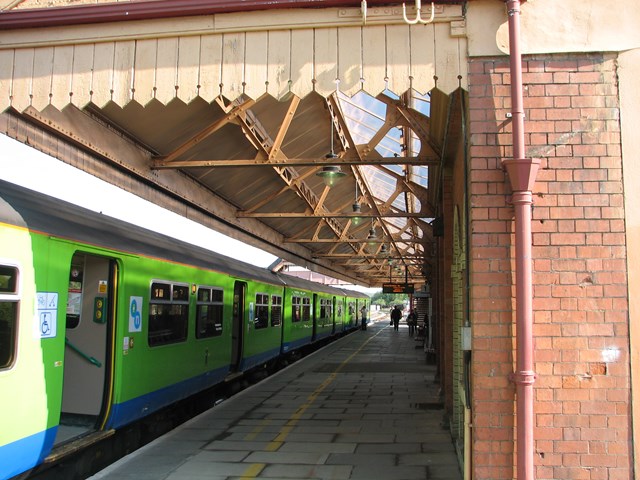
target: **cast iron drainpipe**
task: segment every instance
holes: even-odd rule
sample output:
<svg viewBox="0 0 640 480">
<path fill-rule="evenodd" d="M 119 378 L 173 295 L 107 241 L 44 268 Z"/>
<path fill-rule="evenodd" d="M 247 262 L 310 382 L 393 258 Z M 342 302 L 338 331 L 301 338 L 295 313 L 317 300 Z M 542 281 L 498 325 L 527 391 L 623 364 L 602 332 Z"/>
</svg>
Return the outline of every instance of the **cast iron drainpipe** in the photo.
<svg viewBox="0 0 640 480">
<path fill-rule="evenodd" d="M 516 291 L 516 370 L 510 378 L 516 385 L 517 464 L 517 480 L 534 480 L 534 437 L 533 386 L 535 379 L 533 360 L 533 335 L 532 330 L 533 318 L 532 253 L 532 235 L 531 222 L 532 192 L 539 165 L 540 159 L 525 159 L 523 94 L 522 79 L 522 62 L 520 48 L 520 0 L 505 0 L 508 15 L 510 54 L 513 149 L 513 159 L 505 159 L 502 163 L 507 172 L 512 188 L 512 203 L 514 207 L 515 221 Z"/>
</svg>

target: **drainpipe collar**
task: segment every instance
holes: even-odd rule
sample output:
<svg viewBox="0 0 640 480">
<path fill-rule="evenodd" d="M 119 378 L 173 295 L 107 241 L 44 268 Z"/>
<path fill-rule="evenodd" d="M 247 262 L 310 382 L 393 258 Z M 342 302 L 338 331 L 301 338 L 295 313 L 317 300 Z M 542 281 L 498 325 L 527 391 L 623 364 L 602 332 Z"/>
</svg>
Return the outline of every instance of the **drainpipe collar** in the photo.
<svg viewBox="0 0 640 480">
<path fill-rule="evenodd" d="M 526 158 L 516 158 L 512 159 L 503 159 L 502 164 L 510 180 L 511 186 L 513 191 L 532 191 L 540 164 L 540 159 Z"/>
<path fill-rule="evenodd" d="M 533 371 L 520 371 L 509 374 L 509 380 L 513 383 L 517 385 L 525 385 L 525 386 L 534 384 L 537 377 L 536 373 Z"/>
</svg>

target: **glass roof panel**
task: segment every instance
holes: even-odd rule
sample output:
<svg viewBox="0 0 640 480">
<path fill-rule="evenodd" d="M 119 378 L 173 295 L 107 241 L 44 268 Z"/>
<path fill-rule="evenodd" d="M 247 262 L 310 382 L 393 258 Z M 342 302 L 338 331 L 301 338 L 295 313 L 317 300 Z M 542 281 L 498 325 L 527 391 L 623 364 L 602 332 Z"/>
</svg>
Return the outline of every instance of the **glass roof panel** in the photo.
<svg viewBox="0 0 640 480">
<path fill-rule="evenodd" d="M 424 165 L 402 165 L 402 157 L 411 157 L 419 155 L 421 147 L 420 141 L 415 133 L 402 125 L 385 125 L 387 114 L 387 104 L 364 92 L 359 92 L 352 97 L 342 94 L 338 95 L 341 110 L 350 133 L 356 145 L 368 144 L 381 129 L 388 129 L 386 135 L 374 146 L 377 153 L 384 158 L 397 157 L 398 163 L 384 166 L 362 165 L 359 169 L 372 195 L 378 205 L 386 204 L 391 198 L 391 212 L 414 212 L 420 210 L 420 202 L 414 195 L 402 193 L 396 196 L 397 181 L 405 179 L 426 188 L 428 184 L 428 167 Z M 407 229 L 407 218 L 387 217 L 384 219 L 388 232 L 395 235 L 402 231 L 400 238 L 407 240 L 412 239 L 412 232 Z M 411 91 L 409 100 L 412 108 L 428 117 L 430 111 L 430 96 Z M 386 90 L 383 94 L 394 100 L 399 100 L 398 96 Z M 407 201 L 412 202 L 408 207 Z"/>
<path fill-rule="evenodd" d="M 356 144 L 365 144 L 370 142 L 374 135 L 381 127 L 384 123 L 386 112 L 386 105 L 364 92 L 359 92 L 350 98 L 343 94 L 339 94 L 340 107 L 345 118 L 349 130 Z"/>
</svg>

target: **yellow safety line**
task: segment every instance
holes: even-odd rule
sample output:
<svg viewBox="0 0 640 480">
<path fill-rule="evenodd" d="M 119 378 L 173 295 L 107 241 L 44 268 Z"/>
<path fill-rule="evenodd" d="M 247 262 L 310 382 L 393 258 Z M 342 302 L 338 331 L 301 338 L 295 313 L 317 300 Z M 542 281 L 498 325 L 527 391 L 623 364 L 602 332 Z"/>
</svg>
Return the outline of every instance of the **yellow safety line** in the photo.
<svg viewBox="0 0 640 480">
<path fill-rule="evenodd" d="M 248 467 L 242 475 L 241 474 L 240 480 L 247 480 L 256 478 L 256 477 L 262 470 L 267 465 L 263 463 L 256 463 L 258 464 L 253 464 Z"/>
<path fill-rule="evenodd" d="M 243 440 L 246 441 L 251 441 L 255 439 L 260 432 L 268 425 L 272 423 L 270 419 L 265 419 L 251 432 L 246 435 Z"/>
<path fill-rule="evenodd" d="M 306 402 L 297 409 L 291 416 L 273 441 L 269 442 L 265 448 L 266 451 L 271 452 L 277 451 L 284 442 L 286 438 L 296 425 L 303 414 L 313 403 L 320 393 L 330 385 L 336 377 L 338 372 L 372 340 L 385 329 L 383 328 L 374 335 L 366 340 L 362 345 L 338 366 L 316 389 L 313 393 L 309 395 Z M 241 480 L 247 480 L 255 478 L 260 472 L 264 468 L 265 464 L 251 464 L 241 476 Z M 264 427 L 257 427 L 261 430 Z"/>
</svg>

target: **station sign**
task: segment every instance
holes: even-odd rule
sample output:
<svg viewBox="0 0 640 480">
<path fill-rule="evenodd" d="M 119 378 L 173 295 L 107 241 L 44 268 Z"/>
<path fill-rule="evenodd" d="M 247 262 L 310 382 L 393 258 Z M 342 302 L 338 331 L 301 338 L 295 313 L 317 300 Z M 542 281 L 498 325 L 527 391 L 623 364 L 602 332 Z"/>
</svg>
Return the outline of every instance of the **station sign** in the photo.
<svg viewBox="0 0 640 480">
<path fill-rule="evenodd" d="M 414 284 L 410 283 L 383 283 L 382 290 L 383 293 L 400 294 L 414 294 Z"/>
</svg>

